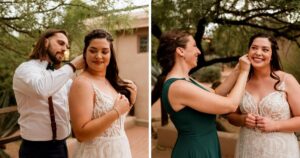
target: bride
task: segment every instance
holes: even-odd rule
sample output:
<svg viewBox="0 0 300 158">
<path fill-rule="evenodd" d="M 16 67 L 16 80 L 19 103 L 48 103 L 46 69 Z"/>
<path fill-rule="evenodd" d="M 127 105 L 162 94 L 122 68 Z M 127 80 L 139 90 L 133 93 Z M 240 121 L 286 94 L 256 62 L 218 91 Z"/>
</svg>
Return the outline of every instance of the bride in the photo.
<svg viewBox="0 0 300 158">
<path fill-rule="evenodd" d="M 229 114 L 227 117 L 231 123 L 238 126 L 242 126 L 236 148 L 236 158 L 253 158 L 257 157 L 262 158 L 300 158 L 298 142 L 294 132 L 300 130 L 300 103 L 299 101 L 300 87 L 296 79 L 291 75 L 285 72 L 281 71 L 281 69 L 277 52 L 278 46 L 276 40 L 272 36 L 261 34 L 257 34 L 250 39 L 248 55 L 252 65 L 249 76 L 250 76 L 246 86 L 246 92 L 238 110 L 234 113 Z"/>
<path fill-rule="evenodd" d="M 122 80 L 118 75 L 118 69 L 113 48 L 112 37 L 109 33 L 100 29 L 96 29 L 85 36 L 83 54 L 86 66 L 85 70 L 74 81 L 71 88 L 69 96 L 69 106 L 72 126 L 75 136 L 80 143 L 78 148 L 75 152 L 74 157 L 79 158 L 131 158 L 131 153 L 129 143 L 124 128 L 125 115 L 130 109 L 136 100 L 137 88 L 133 82 L 128 80 Z"/>
</svg>

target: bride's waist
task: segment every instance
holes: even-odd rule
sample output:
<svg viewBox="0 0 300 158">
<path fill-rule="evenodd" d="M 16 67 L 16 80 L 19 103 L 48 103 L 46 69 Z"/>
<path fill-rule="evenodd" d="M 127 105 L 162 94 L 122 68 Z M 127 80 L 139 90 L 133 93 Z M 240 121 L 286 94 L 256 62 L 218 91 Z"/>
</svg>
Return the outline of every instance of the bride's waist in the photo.
<svg viewBox="0 0 300 158">
<path fill-rule="evenodd" d="M 121 129 L 107 129 L 109 130 L 105 130 L 103 133 L 96 137 L 97 138 L 101 139 L 105 139 L 120 138 L 126 136 L 125 130 Z"/>
<path fill-rule="evenodd" d="M 124 134 L 111 136 L 100 136 L 93 138 L 96 140 L 113 140 L 122 139 L 127 137 L 125 133 Z"/>
<path fill-rule="evenodd" d="M 104 136 L 95 137 L 94 139 L 84 142 L 80 143 L 83 144 L 86 146 L 102 145 L 108 143 L 116 143 L 118 144 L 123 142 L 127 142 L 128 140 L 127 136 L 125 135 L 121 135 L 119 136 L 103 137 Z"/>
<path fill-rule="evenodd" d="M 260 135 L 269 135 L 280 136 L 295 137 L 296 137 L 294 132 L 264 132 L 257 128 L 251 129 L 246 127 L 242 127 L 240 133 L 241 134 L 251 134 L 251 133 L 259 136 Z"/>
</svg>

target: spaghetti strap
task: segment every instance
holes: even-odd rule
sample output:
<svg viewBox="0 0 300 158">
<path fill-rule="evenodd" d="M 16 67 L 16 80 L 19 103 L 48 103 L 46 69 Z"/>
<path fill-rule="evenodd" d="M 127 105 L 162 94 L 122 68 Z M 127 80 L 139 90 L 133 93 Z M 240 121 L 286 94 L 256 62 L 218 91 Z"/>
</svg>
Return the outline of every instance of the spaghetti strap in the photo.
<svg viewBox="0 0 300 158">
<path fill-rule="evenodd" d="M 285 74 L 284 73 L 282 82 L 285 82 L 286 78 L 287 75 Z"/>
<path fill-rule="evenodd" d="M 285 91 L 286 86 L 285 85 L 286 76 L 288 75 L 284 74 L 282 77 L 282 79 L 279 85 L 278 86 L 279 90 L 284 91 Z"/>
<path fill-rule="evenodd" d="M 204 90 L 208 91 L 210 91 L 198 83 L 195 79 L 191 78 L 190 79 L 194 85 L 198 86 L 199 87 Z"/>
</svg>

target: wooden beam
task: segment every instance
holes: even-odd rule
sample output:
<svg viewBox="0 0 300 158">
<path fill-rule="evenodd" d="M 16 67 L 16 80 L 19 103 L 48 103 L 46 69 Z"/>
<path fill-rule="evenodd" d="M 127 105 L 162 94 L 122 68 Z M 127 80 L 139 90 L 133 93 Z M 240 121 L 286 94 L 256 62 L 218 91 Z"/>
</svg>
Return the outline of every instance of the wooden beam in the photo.
<svg viewBox="0 0 300 158">
<path fill-rule="evenodd" d="M 1 138 L 0 139 L 0 146 L 8 143 L 16 141 L 21 140 L 20 131 L 19 130 L 17 131 L 13 134 L 7 137 Z"/>
<path fill-rule="evenodd" d="M 12 112 L 16 112 L 17 110 L 17 106 L 10 106 L 8 107 L 0 108 L 0 114 L 3 114 Z"/>
</svg>

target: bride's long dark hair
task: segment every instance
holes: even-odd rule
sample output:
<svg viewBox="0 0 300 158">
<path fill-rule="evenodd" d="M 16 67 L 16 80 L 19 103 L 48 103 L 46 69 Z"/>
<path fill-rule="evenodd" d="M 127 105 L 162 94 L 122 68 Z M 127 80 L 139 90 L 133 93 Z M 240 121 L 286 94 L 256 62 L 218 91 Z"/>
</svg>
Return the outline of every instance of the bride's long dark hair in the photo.
<svg viewBox="0 0 300 158">
<path fill-rule="evenodd" d="M 88 66 L 86 60 L 86 52 L 89 45 L 92 40 L 97 39 L 105 39 L 109 42 L 110 46 L 111 56 L 109 63 L 109 64 L 107 67 L 106 76 L 105 76 L 110 83 L 116 91 L 126 96 L 131 104 L 132 104 L 130 98 L 130 91 L 125 88 L 127 87 L 126 84 L 128 84 L 119 77 L 119 72 L 115 56 L 115 53 L 113 45 L 113 39 L 110 33 L 102 29 L 95 29 L 85 36 L 84 43 L 83 56 L 85 63 L 86 67 Z"/>
</svg>

